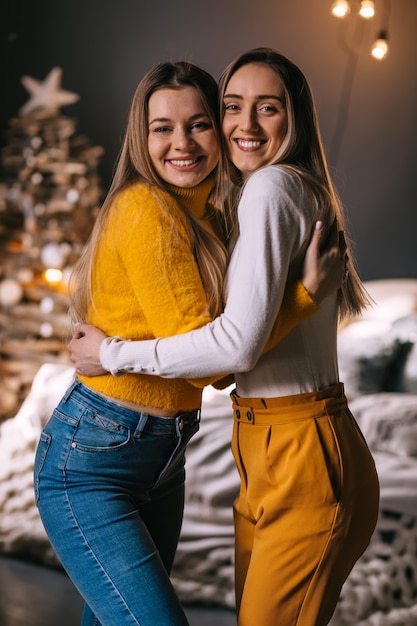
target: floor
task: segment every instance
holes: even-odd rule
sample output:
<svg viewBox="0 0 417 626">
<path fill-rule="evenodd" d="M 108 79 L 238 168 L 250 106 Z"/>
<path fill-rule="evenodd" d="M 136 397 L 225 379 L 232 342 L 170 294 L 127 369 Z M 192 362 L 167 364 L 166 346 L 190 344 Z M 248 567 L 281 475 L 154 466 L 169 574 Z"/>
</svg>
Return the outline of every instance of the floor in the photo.
<svg viewBox="0 0 417 626">
<path fill-rule="evenodd" d="M 82 609 L 82 600 L 70 581 L 63 572 L 11 558 L 0 558 L 0 626 L 79 626 Z M 236 626 L 236 621 L 233 611 L 227 610 L 199 607 L 186 607 L 186 613 L 189 620 L 190 626 Z"/>
</svg>

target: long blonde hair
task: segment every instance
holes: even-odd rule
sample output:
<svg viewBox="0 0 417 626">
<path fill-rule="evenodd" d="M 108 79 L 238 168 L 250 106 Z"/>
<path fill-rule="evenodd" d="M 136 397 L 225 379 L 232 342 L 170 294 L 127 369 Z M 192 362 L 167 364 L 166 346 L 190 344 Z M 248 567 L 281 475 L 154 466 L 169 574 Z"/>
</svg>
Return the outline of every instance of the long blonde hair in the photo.
<svg viewBox="0 0 417 626">
<path fill-rule="evenodd" d="M 226 89 L 233 74 L 244 65 L 255 63 L 266 65 L 275 71 L 282 82 L 284 88 L 288 122 L 288 126 L 286 136 L 277 153 L 268 165 L 277 164 L 291 171 L 309 186 L 320 218 L 328 229 L 336 216 L 339 230 L 344 231 L 347 246 L 348 262 L 348 274 L 338 294 L 340 317 L 359 314 L 362 309 L 370 304 L 370 299 L 360 279 L 355 266 L 351 243 L 347 234 L 343 208 L 331 181 L 322 142 L 314 100 L 309 84 L 300 69 L 287 58 L 275 50 L 263 47 L 251 50 L 239 56 L 224 71 L 219 82 L 219 99 L 221 120 L 224 114 L 224 106 L 223 101 Z M 243 184 L 243 180 L 240 172 L 229 161 L 223 179 L 219 178 L 217 186 L 218 194 L 224 187 L 225 179 L 230 178 L 241 191 Z M 236 194 L 230 194 L 227 199 L 228 205 L 236 206 Z"/>
<path fill-rule="evenodd" d="M 120 191 L 137 181 L 146 181 L 170 194 L 166 183 L 159 177 L 151 161 L 147 147 L 148 133 L 148 103 L 152 94 L 161 88 L 178 89 L 189 85 L 197 90 L 216 134 L 219 147 L 223 146 L 218 113 L 218 97 L 217 84 L 213 77 L 202 69 L 189 62 L 161 62 L 149 71 L 138 84 L 130 108 L 126 131 L 112 182 L 89 239 L 78 262 L 74 267 L 70 281 L 70 315 L 73 321 L 87 320 L 89 306 L 94 306 L 92 279 L 92 271 L 96 250 L 113 200 Z M 223 283 L 227 262 L 227 251 L 222 241 L 205 230 L 187 207 L 181 205 L 186 218 L 192 248 L 207 296 L 208 311 L 213 318 L 223 312 Z M 213 210 L 222 229 L 222 207 L 218 206 Z M 218 169 L 223 169 L 223 152 L 221 148 Z"/>
</svg>

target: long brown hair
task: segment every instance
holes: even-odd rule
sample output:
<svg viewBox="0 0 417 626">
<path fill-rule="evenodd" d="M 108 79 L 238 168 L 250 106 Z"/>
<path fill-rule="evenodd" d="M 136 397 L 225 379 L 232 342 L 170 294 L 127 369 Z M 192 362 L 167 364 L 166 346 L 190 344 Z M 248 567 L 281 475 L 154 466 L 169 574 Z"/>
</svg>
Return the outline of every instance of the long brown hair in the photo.
<svg viewBox="0 0 417 626">
<path fill-rule="evenodd" d="M 79 260 L 73 270 L 70 282 L 70 314 L 73 321 L 86 320 L 89 305 L 94 305 L 91 277 L 96 249 L 113 200 L 120 191 L 137 181 L 147 181 L 166 192 L 171 193 L 166 183 L 159 177 L 152 163 L 148 150 L 148 111 L 149 99 L 154 92 L 161 88 L 179 89 L 190 85 L 198 91 L 204 108 L 216 133 L 220 154 L 218 168 L 223 169 L 223 144 L 219 121 L 217 84 L 213 77 L 204 70 L 186 61 L 160 63 L 149 71 L 138 84 L 131 103 L 125 135 L 116 166 L 112 182 L 89 239 Z M 227 263 L 227 253 L 222 241 L 205 230 L 189 210 L 182 205 L 187 222 L 192 247 L 206 293 L 209 313 L 214 317 L 222 312 L 223 308 L 222 294 L 224 277 Z M 221 207 L 216 207 L 219 215 Z"/>
<path fill-rule="evenodd" d="M 221 119 L 224 114 L 223 100 L 228 83 L 235 72 L 243 66 L 252 63 L 266 65 L 275 71 L 283 84 L 288 123 L 286 137 L 269 165 L 277 164 L 290 170 L 311 188 L 313 200 L 317 207 L 318 219 L 322 219 L 328 229 L 336 216 L 339 230 L 344 230 L 347 247 L 348 259 L 348 275 L 338 293 L 340 315 L 341 319 L 347 315 L 358 315 L 362 309 L 370 304 L 370 299 L 357 273 L 352 252 L 352 245 L 348 238 L 342 204 L 337 196 L 330 177 L 321 137 L 316 109 L 310 86 L 300 69 L 286 57 L 271 48 L 262 47 L 251 50 L 239 56 L 224 71 L 219 82 L 219 98 Z M 225 175 L 230 177 L 241 190 L 244 182 L 241 174 L 231 162 Z M 230 195 L 228 201 L 233 203 L 233 199 Z M 219 186 L 225 183 L 221 180 Z"/>
</svg>

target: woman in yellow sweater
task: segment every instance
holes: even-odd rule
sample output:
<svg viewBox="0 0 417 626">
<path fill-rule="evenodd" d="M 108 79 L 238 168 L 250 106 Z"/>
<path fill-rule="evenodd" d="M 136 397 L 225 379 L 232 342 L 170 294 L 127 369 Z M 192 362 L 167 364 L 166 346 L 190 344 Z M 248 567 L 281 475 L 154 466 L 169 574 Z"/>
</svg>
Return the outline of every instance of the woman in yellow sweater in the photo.
<svg viewBox="0 0 417 626">
<path fill-rule="evenodd" d="M 46 531 L 63 565 L 86 602 L 82 624 L 109 626 L 183 626 L 188 623 L 169 579 L 182 520 L 184 489 L 184 451 L 189 440 L 198 429 L 202 385 L 183 379 L 166 379 L 135 374 L 116 377 L 109 374 L 89 378 L 79 375 L 67 390 L 41 435 L 35 462 L 35 490 L 37 503 Z M 228 258 L 222 236 L 222 214 L 210 203 L 216 167 L 223 168 L 217 108 L 217 84 L 209 74 L 187 63 L 162 63 L 150 71 L 140 83 L 133 98 L 126 134 L 112 185 L 85 251 L 74 273 L 75 286 L 70 306 L 74 320 L 85 320 L 102 328 L 108 335 L 121 334 L 136 340 L 179 334 L 203 326 L 222 311 L 222 282 Z M 285 323 L 277 322 L 273 332 L 274 341 L 318 307 L 299 282 L 288 296 Z"/>
</svg>

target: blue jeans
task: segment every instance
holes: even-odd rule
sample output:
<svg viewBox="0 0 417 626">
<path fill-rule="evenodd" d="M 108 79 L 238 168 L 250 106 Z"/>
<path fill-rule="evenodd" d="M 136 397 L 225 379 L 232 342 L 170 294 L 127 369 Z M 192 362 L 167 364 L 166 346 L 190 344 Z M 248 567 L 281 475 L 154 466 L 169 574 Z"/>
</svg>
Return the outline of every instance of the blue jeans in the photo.
<svg viewBox="0 0 417 626">
<path fill-rule="evenodd" d="M 131 410 L 106 399 L 75 380 L 63 397 L 41 435 L 35 458 L 35 498 L 47 534 L 63 566 L 86 602 L 82 624 L 109 626 L 184 626 L 188 623 L 169 578 L 181 527 L 184 503 L 185 449 L 189 440 L 198 431 L 200 414 L 199 409 L 171 418 L 162 418 Z"/>
</svg>

